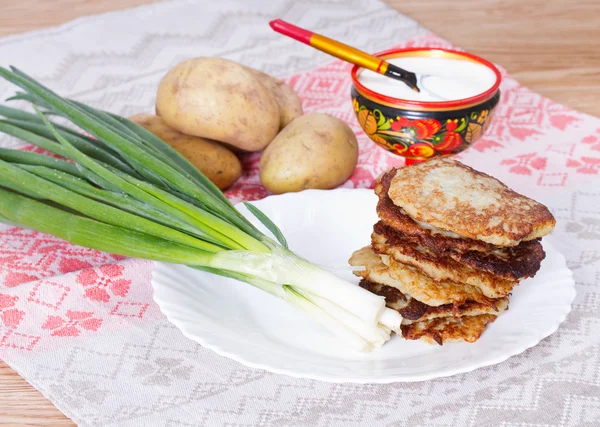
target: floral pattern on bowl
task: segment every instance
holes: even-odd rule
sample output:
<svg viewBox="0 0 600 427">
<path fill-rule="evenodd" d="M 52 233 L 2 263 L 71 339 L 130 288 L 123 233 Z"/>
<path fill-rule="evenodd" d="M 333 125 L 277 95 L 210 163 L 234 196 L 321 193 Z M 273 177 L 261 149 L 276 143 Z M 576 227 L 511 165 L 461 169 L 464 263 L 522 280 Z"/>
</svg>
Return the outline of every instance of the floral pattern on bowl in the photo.
<svg viewBox="0 0 600 427">
<path fill-rule="evenodd" d="M 488 127 L 492 119 L 494 109 L 499 99 L 499 93 L 487 102 L 464 110 L 441 112 L 417 112 L 392 108 L 376 104 L 363 97 L 353 89 L 352 94 L 354 110 L 360 125 L 370 139 L 383 148 L 409 159 L 420 161 L 436 155 L 446 155 L 455 154 L 463 150 L 478 140 Z"/>
</svg>

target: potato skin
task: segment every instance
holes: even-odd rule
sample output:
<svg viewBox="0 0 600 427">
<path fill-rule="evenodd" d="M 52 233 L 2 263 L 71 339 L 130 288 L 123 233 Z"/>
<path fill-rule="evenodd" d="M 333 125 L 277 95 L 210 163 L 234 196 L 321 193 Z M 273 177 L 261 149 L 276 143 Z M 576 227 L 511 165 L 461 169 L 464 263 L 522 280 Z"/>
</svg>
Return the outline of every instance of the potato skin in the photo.
<svg viewBox="0 0 600 427">
<path fill-rule="evenodd" d="M 279 129 L 280 119 L 279 107 L 274 97 L 253 73 L 240 64 L 220 58 L 202 57 L 185 61 L 175 66 L 162 79 L 157 90 L 156 111 L 168 125 L 185 134 L 216 140 L 247 151 L 259 151 L 272 141 Z"/>
<path fill-rule="evenodd" d="M 160 138 L 185 157 L 209 179 L 221 189 L 225 189 L 232 185 L 242 174 L 242 169 L 240 161 L 235 154 L 215 141 L 193 136 L 186 135 L 168 126 L 160 117 L 150 114 L 138 114 L 128 119 L 140 125 Z"/>
<path fill-rule="evenodd" d="M 282 129 L 295 119 L 303 114 L 302 102 L 294 90 L 284 82 L 267 74 L 251 68 L 247 68 L 252 71 L 261 82 L 273 95 L 279 107 L 280 113 L 280 129 Z"/>
<path fill-rule="evenodd" d="M 264 152 L 260 164 L 260 175 L 261 181 L 266 188 L 276 194 L 300 191 L 306 189 L 328 189 L 336 187 L 344 182 L 352 175 L 358 159 L 358 144 L 355 135 L 348 125 L 339 119 L 330 115 L 319 113 L 313 113 L 298 117 L 282 130 Z"/>
</svg>

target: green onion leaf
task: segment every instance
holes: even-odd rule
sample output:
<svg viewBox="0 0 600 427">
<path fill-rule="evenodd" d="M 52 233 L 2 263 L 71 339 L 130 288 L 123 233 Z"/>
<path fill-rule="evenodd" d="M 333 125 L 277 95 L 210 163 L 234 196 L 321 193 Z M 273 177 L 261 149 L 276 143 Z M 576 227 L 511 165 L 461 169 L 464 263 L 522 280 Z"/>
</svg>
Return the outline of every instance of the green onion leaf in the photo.
<svg viewBox="0 0 600 427">
<path fill-rule="evenodd" d="M 272 233 L 283 247 L 287 249 L 288 245 L 286 239 L 281 231 L 262 211 L 252 204 L 248 202 L 243 202 L 247 209 Z"/>
</svg>

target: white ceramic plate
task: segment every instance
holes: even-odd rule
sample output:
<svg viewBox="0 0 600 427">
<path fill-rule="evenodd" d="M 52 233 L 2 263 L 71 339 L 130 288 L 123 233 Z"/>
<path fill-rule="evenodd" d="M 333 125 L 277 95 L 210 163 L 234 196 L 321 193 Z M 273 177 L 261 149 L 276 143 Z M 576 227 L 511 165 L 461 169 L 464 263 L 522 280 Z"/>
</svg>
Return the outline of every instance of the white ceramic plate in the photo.
<svg viewBox="0 0 600 427">
<path fill-rule="evenodd" d="M 563 256 L 548 243 L 543 242 L 547 256 L 535 278 L 523 281 L 514 291 L 510 303 L 510 309 L 489 326 L 476 343 L 450 343 L 440 346 L 405 340 L 395 336 L 380 349 L 368 354 L 360 354 L 348 349 L 345 344 L 319 325 L 283 302 L 244 283 L 211 275 L 178 265 L 158 264 L 153 273 L 154 298 L 167 318 L 189 338 L 214 351 L 248 366 L 293 376 L 335 382 L 378 383 L 424 380 L 456 374 L 499 363 L 526 350 L 554 332 L 569 313 L 575 295 L 574 282 Z M 311 191 L 270 197 L 254 203 L 282 229 L 291 249 L 313 262 L 327 267 L 343 267 L 337 273 L 353 282 L 359 282 L 345 267 L 352 251 L 369 244 L 372 226 L 377 220 L 375 209 L 376 197 L 371 190 L 338 189 L 331 191 Z M 252 217 L 243 206 L 238 206 L 245 215 Z"/>
</svg>

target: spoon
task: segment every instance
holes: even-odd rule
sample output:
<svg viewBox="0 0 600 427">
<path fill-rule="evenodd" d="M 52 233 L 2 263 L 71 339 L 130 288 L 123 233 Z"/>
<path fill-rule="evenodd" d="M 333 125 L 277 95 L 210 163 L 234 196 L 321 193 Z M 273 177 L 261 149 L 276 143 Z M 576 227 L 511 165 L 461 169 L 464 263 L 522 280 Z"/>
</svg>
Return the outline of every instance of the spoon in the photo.
<svg viewBox="0 0 600 427">
<path fill-rule="evenodd" d="M 405 70 L 386 61 L 371 55 L 332 39 L 298 27 L 280 19 L 277 19 L 270 22 L 269 24 L 273 30 L 347 62 L 354 64 L 393 79 L 398 80 L 404 83 L 417 92 L 421 92 L 417 84 L 417 76 L 415 73 Z"/>
</svg>

